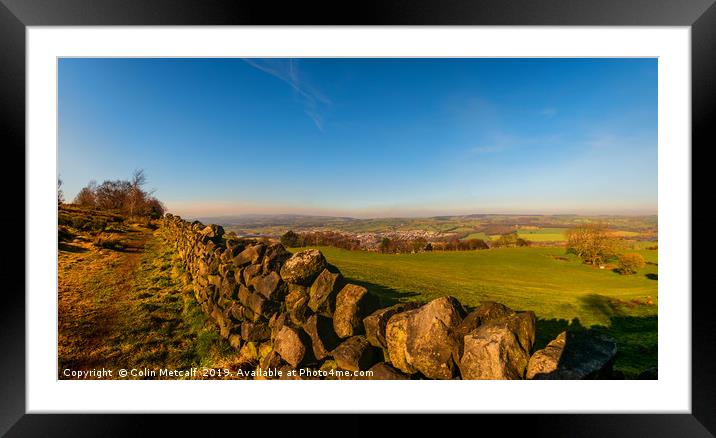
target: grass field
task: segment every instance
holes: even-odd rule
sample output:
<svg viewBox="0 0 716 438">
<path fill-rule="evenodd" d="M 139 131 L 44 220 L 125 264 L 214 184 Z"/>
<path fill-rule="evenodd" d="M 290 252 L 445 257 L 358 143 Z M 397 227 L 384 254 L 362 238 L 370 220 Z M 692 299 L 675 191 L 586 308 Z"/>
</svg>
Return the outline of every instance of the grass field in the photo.
<svg viewBox="0 0 716 438">
<path fill-rule="evenodd" d="M 538 242 L 561 241 L 566 241 L 565 234 L 566 228 L 542 228 L 535 230 L 519 230 L 518 233 L 519 237 L 526 239 L 530 241 Z"/>
<path fill-rule="evenodd" d="M 477 239 L 481 239 L 487 242 L 489 242 L 491 237 L 487 235 L 483 232 L 476 232 L 470 234 L 461 240 Z"/>
<path fill-rule="evenodd" d="M 630 377 L 649 367 L 656 366 L 658 283 L 658 251 L 638 250 L 650 264 L 634 275 L 623 276 L 609 269 L 596 269 L 581 263 L 575 256 L 565 255 L 563 248 L 507 248 L 473 251 L 437 252 L 413 254 L 386 254 L 319 247 L 329 261 L 337 266 L 349 280 L 364 285 L 388 303 L 400 300 L 427 301 L 440 296 L 452 295 L 468 306 L 475 306 L 484 300 L 498 301 L 516 309 L 534 310 L 538 318 L 538 349 L 567 327 L 593 327 L 608 332 L 617 339 L 620 351 L 616 367 Z M 654 304 L 645 304 L 650 298 Z"/>
<path fill-rule="evenodd" d="M 631 249 L 641 250 L 645 250 L 651 248 L 658 248 L 658 241 L 635 241 L 630 244 Z M 647 259 L 647 261 L 651 261 L 656 262 L 656 259 Z M 656 251 L 649 251 L 646 253 L 656 253 Z M 642 256 L 645 253 L 641 252 Z"/>
</svg>

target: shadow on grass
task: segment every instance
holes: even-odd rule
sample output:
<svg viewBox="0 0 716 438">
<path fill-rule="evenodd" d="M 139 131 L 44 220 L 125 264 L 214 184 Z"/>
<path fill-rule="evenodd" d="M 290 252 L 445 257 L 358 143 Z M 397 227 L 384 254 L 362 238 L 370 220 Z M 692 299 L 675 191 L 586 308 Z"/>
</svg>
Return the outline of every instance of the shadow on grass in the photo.
<svg viewBox="0 0 716 438">
<path fill-rule="evenodd" d="M 391 306 L 398 303 L 408 301 L 414 301 L 410 298 L 419 296 L 422 294 L 410 291 L 406 292 L 373 283 L 349 278 L 344 279 L 349 283 L 355 284 L 366 288 L 370 292 L 379 297 L 381 307 Z"/>
<path fill-rule="evenodd" d="M 623 374 L 625 378 L 635 379 L 643 372 L 649 369 L 658 367 L 658 319 L 656 315 L 650 316 L 636 316 L 614 315 L 609 317 L 609 325 L 593 325 L 588 328 L 584 327 L 577 318 L 570 321 L 563 319 L 536 319 L 536 337 L 534 351 L 544 348 L 549 342 L 557 337 L 561 332 L 569 330 L 570 332 L 585 331 L 608 335 L 615 339 L 617 346 L 617 353 L 614 365 L 616 371 Z"/>
<path fill-rule="evenodd" d="M 58 248 L 61 252 L 62 251 L 74 253 L 83 253 L 88 251 L 84 248 L 79 246 L 73 245 L 66 243 L 61 242 L 58 244 Z"/>
<path fill-rule="evenodd" d="M 121 248 L 117 248 L 111 249 L 114 251 L 124 253 L 139 253 L 143 251 L 143 247 L 139 246 L 132 246 L 128 245 Z"/>
<path fill-rule="evenodd" d="M 653 280 L 658 281 L 658 274 L 653 273 L 652 273 L 645 274 L 645 277 L 650 280 Z"/>
<path fill-rule="evenodd" d="M 119 228 L 107 228 L 101 231 L 107 233 L 121 234 L 125 234 L 129 232 L 135 232 Z"/>
<path fill-rule="evenodd" d="M 604 321 L 614 316 L 620 316 L 624 315 L 624 311 L 622 309 L 623 301 L 598 294 L 589 294 L 578 298 L 581 306 L 583 307 L 586 312 L 599 315 Z"/>
<path fill-rule="evenodd" d="M 544 348 L 550 341 L 554 339 L 562 332 L 568 330 L 572 331 L 585 330 L 578 318 L 575 318 L 570 321 L 563 319 L 544 319 L 538 318 L 536 321 L 536 335 L 533 350 L 535 351 Z"/>
</svg>

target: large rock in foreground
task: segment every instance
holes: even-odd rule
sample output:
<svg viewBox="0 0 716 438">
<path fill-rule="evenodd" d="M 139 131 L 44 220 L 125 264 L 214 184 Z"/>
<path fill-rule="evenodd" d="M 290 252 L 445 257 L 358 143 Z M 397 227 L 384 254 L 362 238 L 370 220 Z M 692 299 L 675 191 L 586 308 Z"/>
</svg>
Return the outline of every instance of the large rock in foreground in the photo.
<svg viewBox="0 0 716 438">
<path fill-rule="evenodd" d="M 453 378 L 459 355 L 459 340 L 455 335 L 455 329 L 460 323 L 464 315 L 464 311 L 461 305 L 455 298 L 447 296 L 436 299 L 417 309 L 395 314 L 388 321 L 386 328 L 386 337 L 389 359 L 393 366 L 407 374 L 421 373 L 428 378 L 437 379 L 449 379 Z"/>
<path fill-rule="evenodd" d="M 460 339 L 481 325 L 515 314 L 516 312 L 502 304 L 489 301 L 483 301 L 482 303 L 465 317 L 457 329 L 457 333 Z"/>
<path fill-rule="evenodd" d="M 335 347 L 339 346 L 340 340 L 335 333 L 332 322 L 330 319 L 323 316 L 314 314 L 308 318 L 303 327 L 303 329 L 311 339 L 312 348 L 316 359 L 321 360 L 329 356 Z"/>
<path fill-rule="evenodd" d="M 591 379 L 610 378 L 613 362 L 617 352 L 616 342 L 608 336 L 585 331 L 563 332 L 543 349 L 538 351 L 530 358 L 526 378 L 531 379 Z"/>
<path fill-rule="evenodd" d="M 308 302 L 308 307 L 314 312 L 328 317 L 332 317 L 335 307 L 336 297 L 339 290 L 344 286 L 343 276 L 339 273 L 332 273 L 327 269 L 323 269 L 311 286 L 308 293 L 309 297 Z"/>
<path fill-rule="evenodd" d="M 335 311 L 333 317 L 333 323 L 336 334 L 341 338 L 345 338 L 363 333 L 363 328 L 362 321 L 363 317 L 373 311 L 377 306 L 378 302 L 375 296 L 369 293 L 366 288 L 357 285 L 349 284 L 341 289 L 336 298 Z"/>
<path fill-rule="evenodd" d="M 380 362 L 372 366 L 369 370 L 370 373 L 367 376 L 368 379 L 373 380 L 409 380 L 410 377 L 402 373 L 390 365 L 384 362 Z"/>
<path fill-rule="evenodd" d="M 524 351 L 529 355 L 534 344 L 536 333 L 536 317 L 533 311 L 526 311 L 515 313 L 502 317 L 490 320 L 482 325 L 486 325 L 502 327 L 513 332 Z"/>
<path fill-rule="evenodd" d="M 295 368 L 300 364 L 303 359 L 306 352 L 306 348 L 302 341 L 298 332 L 287 326 L 283 326 L 276 337 L 274 344 L 274 350 L 279 354 L 282 359 Z"/>
<path fill-rule="evenodd" d="M 270 300 L 280 300 L 283 296 L 281 288 L 281 279 L 276 272 L 269 272 L 271 273 L 261 276 L 257 276 L 252 279 L 250 284 L 254 287 L 255 291 Z"/>
<path fill-rule="evenodd" d="M 463 337 L 463 350 L 460 361 L 460 371 L 463 379 L 497 380 L 510 379 L 523 379 L 535 337 L 535 315 L 531 311 L 518 313 L 508 309 L 510 312 L 502 311 L 490 318 L 483 318 L 485 322 Z"/>
<path fill-rule="evenodd" d="M 327 261 L 319 250 L 312 249 L 295 253 L 292 257 L 285 261 L 279 273 L 285 282 L 309 286 L 327 265 Z"/>
<path fill-rule="evenodd" d="M 414 310 L 420 306 L 418 303 L 410 302 L 396 304 L 390 307 L 379 309 L 363 319 L 363 324 L 368 342 L 372 345 L 383 349 L 387 349 L 387 343 L 385 337 L 387 322 L 393 315 L 410 310 Z"/>
<path fill-rule="evenodd" d="M 502 326 L 485 325 L 480 327 L 464 337 L 464 351 L 460 361 L 460 372 L 463 380 L 493 380 L 522 379 L 524 375 L 530 357 L 528 352 L 523 349 L 515 333 L 507 328 Z"/>
<path fill-rule="evenodd" d="M 371 365 L 375 363 L 376 356 L 374 348 L 368 342 L 364 336 L 353 336 L 342 343 L 333 350 L 332 354 L 338 367 L 344 370 L 355 371 L 368 369 Z"/>
<path fill-rule="evenodd" d="M 294 324 L 299 325 L 303 324 L 310 315 L 309 309 L 307 305 L 308 301 L 308 295 L 306 291 L 307 287 L 296 285 L 291 285 L 290 291 L 285 298 L 285 307 L 290 319 Z"/>
</svg>

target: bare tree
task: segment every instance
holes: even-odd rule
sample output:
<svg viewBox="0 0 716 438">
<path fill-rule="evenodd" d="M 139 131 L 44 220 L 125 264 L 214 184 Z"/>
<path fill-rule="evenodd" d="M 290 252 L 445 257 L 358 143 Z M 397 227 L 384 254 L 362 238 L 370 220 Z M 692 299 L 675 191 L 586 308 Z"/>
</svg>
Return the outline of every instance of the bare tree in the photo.
<svg viewBox="0 0 716 438">
<path fill-rule="evenodd" d="M 131 186 L 141 188 L 146 182 L 146 176 L 143 169 L 135 169 L 131 182 Z"/>
<path fill-rule="evenodd" d="M 61 188 L 62 184 L 62 180 L 58 177 L 57 184 L 57 197 L 58 205 L 63 204 L 65 200 L 63 191 Z"/>
<path fill-rule="evenodd" d="M 143 187 L 147 179 L 142 169 L 134 171 L 131 180 L 106 180 L 98 186 L 93 180 L 84 188 L 80 192 L 74 200 L 75 204 L 119 212 L 131 216 L 148 216 L 156 218 L 163 216 L 166 210 L 164 204 L 152 195 L 153 191 L 145 191 Z"/>
<path fill-rule="evenodd" d="M 96 197 L 95 193 L 97 186 L 96 181 L 92 180 L 88 184 L 87 186 L 81 189 L 74 199 L 73 203 L 78 205 L 92 207 L 96 206 Z"/>
<path fill-rule="evenodd" d="M 96 203 L 97 207 L 107 210 L 127 211 L 129 206 L 128 200 L 131 189 L 131 185 L 129 181 L 113 180 L 115 181 L 106 180 L 95 189 Z"/>
<path fill-rule="evenodd" d="M 142 206 L 146 204 L 148 194 L 142 190 L 142 188 L 146 182 L 146 178 L 143 169 L 138 169 L 133 172 L 132 180 L 130 182 L 130 187 L 127 200 L 129 213 L 131 215 L 143 212 L 136 211 Z"/>
<path fill-rule="evenodd" d="M 620 241 L 612 236 L 609 232 L 607 226 L 603 224 L 584 224 L 566 231 L 567 240 L 566 245 L 567 251 L 573 253 L 582 259 L 585 263 L 593 265 L 602 265 L 609 259 L 617 256 L 620 252 Z"/>
</svg>

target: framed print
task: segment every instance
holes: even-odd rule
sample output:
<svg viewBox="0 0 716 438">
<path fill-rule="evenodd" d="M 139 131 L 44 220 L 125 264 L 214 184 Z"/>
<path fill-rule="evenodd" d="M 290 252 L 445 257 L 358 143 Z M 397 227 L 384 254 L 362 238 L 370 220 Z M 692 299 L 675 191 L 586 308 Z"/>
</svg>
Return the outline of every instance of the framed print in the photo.
<svg viewBox="0 0 716 438">
<path fill-rule="evenodd" d="M 524 433 L 590 436 L 714 436 L 714 339 L 708 294 L 692 286 L 692 162 L 694 145 L 712 143 L 709 112 L 713 105 L 716 8 L 708 1 L 644 6 L 636 3 L 458 2 L 445 5 L 383 3 L 357 9 L 351 17 L 329 10 L 270 10 L 252 3 L 173 7 L 72 1 L 55 3 L 2 1 L 3 140 L 25 163 L 25 202 L 17 190 L 8 190 L 8 205 L 24 205 L 24 293 L 8 293 L 3 308 L 3 432 L 10 436 L 132 434 L 163 413 L 333 413 L 332 421 L 370 434 L 368 413 L 480 413 L 479 422 L 504 423 L 504 412 L 525 419 L 514 427 Z M 270 426 L 277 432 L 296 433 L 297 423 L 289 417 Z M 186 433 L 196 417 L 172 416 L 174 426 Z M 220 416 L 211 422 L 235 421 L 232 416 Z"/>
</svg>

